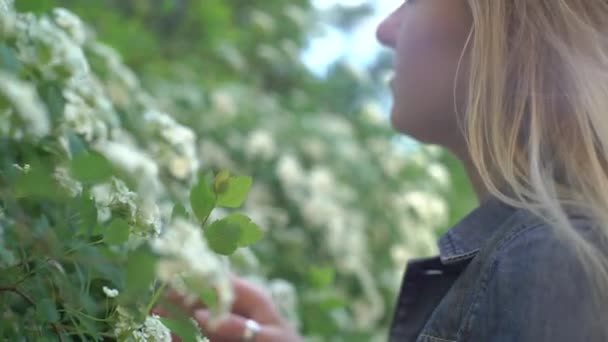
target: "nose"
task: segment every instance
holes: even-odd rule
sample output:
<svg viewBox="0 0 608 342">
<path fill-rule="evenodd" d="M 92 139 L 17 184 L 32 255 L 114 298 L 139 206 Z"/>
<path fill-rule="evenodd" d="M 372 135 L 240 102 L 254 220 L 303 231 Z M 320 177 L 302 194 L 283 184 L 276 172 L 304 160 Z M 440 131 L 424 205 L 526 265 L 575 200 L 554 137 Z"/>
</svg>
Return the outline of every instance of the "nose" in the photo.
<svg viewBox="0 0 608 342">
<path fill-rule="evenodd" d="M 390 48 L 396 48 L 397 36 L 399 29 L 400 22 L 398 16 L 398 9 L 383 20 L 378 26 L 376 30 L 376 37 L 379 42 L 383 45 Z"/>
</svg>

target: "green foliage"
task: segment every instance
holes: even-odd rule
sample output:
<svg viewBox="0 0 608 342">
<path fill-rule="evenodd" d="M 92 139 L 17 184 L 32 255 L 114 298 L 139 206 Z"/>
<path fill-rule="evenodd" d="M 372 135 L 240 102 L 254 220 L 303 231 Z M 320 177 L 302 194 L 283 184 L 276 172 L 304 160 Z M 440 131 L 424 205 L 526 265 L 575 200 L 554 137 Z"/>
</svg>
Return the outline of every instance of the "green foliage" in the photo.
<svg viewBox="0 0 608 342">
<path fill-rule="evenodd" d="M 235 273 L 255 279 L 268 289 L 281 312 L 307 336 L 320 340 L 367 341 L 384 338 L 406 259 L 436 253 L 435 238 L 476 203 L 462 168 L 451 156 L 434 147 L 402 148 L 386 124 L 375 98 L 387 60 L 382 58 L 368 72 L 340 62 L 330 68 L 327 79 L 314 78 L 300 62 L 299 53 L 316 27 L 308 0 L 195 1 L 191 0 L 122 1 L 47 0 L 15 2 L 18 11 L 36 13 L 39 17 L 27 17 L 11 11 L 0 13 L 0 220 L 0 336 L 9 340 L 29 339 L 70 340 L 135 339 L 160 321 L 148 314 L 167 286 L 185 285 L 185 292 L 207 302 L 217 313 L 230 309 L 226 263 Z M 348 28 L 367 12 L 364 7 L 337 10 L 331 17 Z M 176 334 L 192 339 L 191 323 L 183 317 L 161 321 Z M 88 34 L 78 19 L 52 9 L 62 6 L 78 14 L 96 35 Z M 11 24 L 16 17 L 21 26 Z"/>
<path fill-rule="evenodd" d="M 206 219 L 214 208 L 217 195 L 226 206 L 237 207 L 245 200 L 252 179 L 244 177 L 227 177 L 225 189 L 215 195 L 202 179 L 196 185 L 196 175 L 202 172 L 196 153 L 195 133 L 146 100 L 152 97 L 141 87 L 135 74 L 121 62 L 118 53 L 91 37 L 77 16 L 62 8 L 37 16 L 15 11 L 10 2 L 0 1 L 2 66 L 0 73 L 0 310 L 3 314 L 0 336 L 8 340 L 84 340 L 167 341 L 170 336 L 168 328 L 150 312 L 168 286 L 181 288 L 184 294 L 204 298 L 217 315 L 230 309 L 230 281 L 218 254 L 213 253 L 202 234 Z M 210 239 L 213 244 L 233 243 L 244 248 L 261 238 L 260 230 L 244 214 L 232 213 L 229 220 L 238 232 L 236 239 L 229 236 Z M 193 223 L 183 203 L 190 192 L 192 211 L 204 222 Z M 186 318 L 172 321 L 171 327 L 183 333 L 183 325 L 192 325 Z M 135 98 L 113 98 L 129 91 Z M 214 289 L 213 296 L 205 295 L 203 289 Z M 172 212 L 161 211 L 164 207 L 175 208 Z M 135 112 L 140 125 L 133 123 Z"/>
<path fill-rule="evenodd" d="M 113 174 L 111 164 L 101 154 L 94 152 L 89 153 L 85 152 L 75 156 L 71 161 L 70 166 L 71 173 L 76 180 L 86 183 L 92 183 L 101 182 L 109 179 Z"/>
<path fill-rule="evenodd" d="M 238 177 L 231 177 L 215 182 L 215 191 L 217 195 L 217 205 L 222 207 L 233 208 L 237 208 L 241 206 L 245 200 L 246 196 L 250 189 L 252 184 L 252 177 Z"/>
<path fill-rule="evenodd" d="M 217 253 L 225 255 L 230 255 L 239 247 L 248 247 L 261 239 L 263 235 L 261 229 L 246 216 L 239 213 L 233 213 L 220 220 L 214 222 L 205 228 L 205 236 L 211 248 Z"/>
<path fill-rule="evenodd" d="M 202 178 L 195 187 L 191 190 L 190 195 L 190 204 L 197 218 L 202 222 L 206 221 L 209 215 L 215 206 L 216 204 L 216 197 L 204 178 Z M 178 212 L 182 210 L 179 208 Z"/>
</svg>

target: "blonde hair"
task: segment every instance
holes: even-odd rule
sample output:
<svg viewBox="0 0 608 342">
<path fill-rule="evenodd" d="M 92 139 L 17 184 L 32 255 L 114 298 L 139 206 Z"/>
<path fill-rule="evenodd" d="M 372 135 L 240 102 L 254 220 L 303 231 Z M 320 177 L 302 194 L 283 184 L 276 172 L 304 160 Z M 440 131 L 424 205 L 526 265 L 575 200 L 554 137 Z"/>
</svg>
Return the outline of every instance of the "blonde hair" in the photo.
<svg viewBox="0 0 608 342">
<path fill-rule="evenodd" d="M 468 0 L 473 22 L 466 49 L 469 77 L 464 130 L 471 158 L 489 192 L 507 204 L 528 209 L 546 221 L 562 237 L 571 242 L 594 283 L 593 295 L 604 304 L 608 296 L 608 271 L 606 255 L 573 227 L 568 213 L 574 212 L 590 219 L 601 240 L 608 240 L 608 2 L 604 0 L 512 0 L 506 1 Z"/>
</svg>

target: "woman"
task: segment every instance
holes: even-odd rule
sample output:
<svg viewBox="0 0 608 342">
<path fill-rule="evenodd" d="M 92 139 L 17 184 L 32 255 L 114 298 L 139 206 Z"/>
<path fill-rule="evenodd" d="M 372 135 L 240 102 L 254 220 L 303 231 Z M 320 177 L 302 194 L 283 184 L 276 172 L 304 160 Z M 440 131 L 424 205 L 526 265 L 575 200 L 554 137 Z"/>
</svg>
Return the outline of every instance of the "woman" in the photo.
<svg viewBox="0 0 608 342">
<path fill-rule="evenodd" d="M 396 52 L 395 78 L 391 81 L 394 97 L 391 119 L 396 129 L 426 143 L 439 144 L 450 150 L 463 161 L 482 204 L 439 240 L 440 255 L 434 258 L 414 260 L 409 263 L 396 309 L 390 339 L 396 341 L 608 341 L 608 278 L 606 252 L 608 217 L 608 112 L 608 1 L 599 0 L 412 0 L 404 3 L 379 25 L 377 32 L 378 40 Z M 278 314 L 261 291 L 236 278 L 237 299 L 233 315 L 215 331 L 208 331 L 213 342 L 243 338 L 258 341 L 296 341 L 300 339 Z M 202 308 L 192 313 L 203 328 L 207 328 L 207 312 Z"/>
</svg>

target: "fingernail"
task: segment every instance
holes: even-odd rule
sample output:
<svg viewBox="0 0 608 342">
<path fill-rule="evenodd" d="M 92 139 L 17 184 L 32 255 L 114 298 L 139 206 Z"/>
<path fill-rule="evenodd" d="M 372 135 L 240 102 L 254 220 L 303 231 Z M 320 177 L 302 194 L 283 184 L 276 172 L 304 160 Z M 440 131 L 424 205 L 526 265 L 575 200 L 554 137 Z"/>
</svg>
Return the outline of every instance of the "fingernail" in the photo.
<svg viewBox="0 0 608 342">
<path fill-rule="evenodd" d="M 208 310 L 200 309 L 195 312 L 194 315 L 197 321 L 206 324 L 209 319 L 210 315 L 210 313 Z"/>
</svg>

